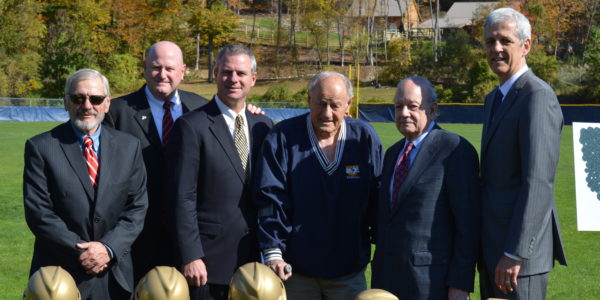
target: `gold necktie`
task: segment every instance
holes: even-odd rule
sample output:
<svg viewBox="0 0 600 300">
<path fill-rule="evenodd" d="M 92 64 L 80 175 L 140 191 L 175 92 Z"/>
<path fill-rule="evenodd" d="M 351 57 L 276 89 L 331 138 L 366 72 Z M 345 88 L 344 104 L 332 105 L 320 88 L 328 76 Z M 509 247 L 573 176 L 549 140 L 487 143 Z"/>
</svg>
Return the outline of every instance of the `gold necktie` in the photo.
<svg viewBox="0 0 600 300">
<path fill-rule="evenodd" d="M 235 131 L 234 129 L 235 144 L 238 154 L 239 154 L 244 171 L 248 174 L 248 170 L 247 169 L 249 153 L 249 148 L 244 129 L 245 123 L 244 125 L 244 120 L 242 115 L 238 115 L 235 120 Z"/>
</svg>

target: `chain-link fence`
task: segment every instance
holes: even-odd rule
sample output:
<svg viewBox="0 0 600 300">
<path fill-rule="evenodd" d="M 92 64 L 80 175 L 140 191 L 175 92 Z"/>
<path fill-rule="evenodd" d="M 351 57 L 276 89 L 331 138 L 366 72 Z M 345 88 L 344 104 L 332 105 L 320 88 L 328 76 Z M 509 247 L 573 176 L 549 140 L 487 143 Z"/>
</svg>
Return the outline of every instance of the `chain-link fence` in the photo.
<svg viewBox="0 0 600 300">
<path fill-rule="evenodd" d="M 5 107 L 63 107 L 63 98 L 22 98 L 4 97 L 0 97 L 0 106 Z"/>
</svg>

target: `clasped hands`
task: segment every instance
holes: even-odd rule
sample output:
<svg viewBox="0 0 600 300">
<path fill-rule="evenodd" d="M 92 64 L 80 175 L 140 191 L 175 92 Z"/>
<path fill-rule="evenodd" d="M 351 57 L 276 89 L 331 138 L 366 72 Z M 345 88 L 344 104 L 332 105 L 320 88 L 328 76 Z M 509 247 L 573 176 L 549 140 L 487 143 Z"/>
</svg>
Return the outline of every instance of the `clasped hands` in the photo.
<svg viewBox="0 0 600 300">
<path fill-rule="evenodd" d="M 84 250 L 84 252 L 80 254 L 79 259 L 81 266 L 85 269 L 87 274 L 92 275 L 97 275 L 101 273 L 107 269 L 111 259 L 107 249 L 105 245 L 99 242 L 94 241 L 90 242 L 82 243 L 77 243 L 76 246 L 79 249 Z"/>
</svg>

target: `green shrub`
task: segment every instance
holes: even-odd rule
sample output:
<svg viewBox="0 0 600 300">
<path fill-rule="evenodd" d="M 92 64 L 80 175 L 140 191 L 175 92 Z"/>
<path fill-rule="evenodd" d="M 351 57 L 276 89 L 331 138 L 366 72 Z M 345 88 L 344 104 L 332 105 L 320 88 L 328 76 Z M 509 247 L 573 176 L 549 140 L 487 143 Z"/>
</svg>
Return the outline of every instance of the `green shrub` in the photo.
<svg viewBox="0 0 600 300">
<path fill-rule="evenodd" d="M 141 75 L 140 60 L 131 54 L 115 54 L 108 59 L 108 67 L 105 71 L 105 75 L 108 79 L 110 83 L 111 91 L 116 92 L 127 92 L 139 88 L 143 82 L 143 79 Z"/>
<path fill-rule="evenodd" d="M 285 85 L 281 84 L 277 84 L 272 86 L 266 91 L 262 97 L 262 101 L 271 102 L 290 102 L 294 101 L 292 91 Z"/>
<path fill-rule="evenodd" d="M 533 48 L 529 53 L 527 57 L 527 64 L 537 76 L 551 85 L 551 86 L 556 87 L 558 75 L 559 64 L 557 60 L 552 56 L 547 56 L 542 49 L 538 48 Z"/>
<path fill-rule="evenodd" d="M 294 102 L 304 102 L 308 101 L 308 87 L 307 89 L 306 87 L 301 90 L 295 93 L 292 97 Z"/>
<path fill-rule="evenodd" d="M 397 38 L 390 41 L 387 48 L 388 56 L 388 63 L 384 68 L 378 79 L 380 83 L 394 85 L 410 73 L 411 61 L 411 42 L 403 38 Z"/>
<path fill-rule="evenodd" d="M 587 69 L 583 79 L 583 84 L 584 88 L 581 91 L 582 96 L 596 103 L 600 102 L 600 27 L 596 26 L 590 31 L 590 38 L 586 46 L 584 57 Z"/>
<path fill-rule="evenodd" d="M 492 72 L 488 65 L 486 58 L 482 57 L 473 63 L 473 64 L 469 69 L 467 75 L 467 85 L 469 88 L 469 93 L 466 102 L 472 103 L 476 103 L 483 102 L 486 96 L 498 83 L 498 79 L 496 75 Z"/>
<path fill-rule="evenodd" d="M 434 88 L 436 92 L 438 101 L 440 103 L 448 103 L 453 102 L 453 93 L 451 89 L 446 89 L 441 85 L 435 85 Z"/>
</svg>

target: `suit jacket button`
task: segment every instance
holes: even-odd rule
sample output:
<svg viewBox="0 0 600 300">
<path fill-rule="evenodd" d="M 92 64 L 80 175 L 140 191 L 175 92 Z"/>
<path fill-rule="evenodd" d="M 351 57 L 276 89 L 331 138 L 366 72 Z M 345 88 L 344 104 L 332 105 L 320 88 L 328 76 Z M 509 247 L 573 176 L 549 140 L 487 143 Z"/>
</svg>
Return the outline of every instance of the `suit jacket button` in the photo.
<svg viewBox="0 0 600 300">
<path fill-rule="evenodd" d="M 95 217 L 94 220 L 95 223 L 99 223 L 101 219 L 100 217 Z"/>
</svg>

